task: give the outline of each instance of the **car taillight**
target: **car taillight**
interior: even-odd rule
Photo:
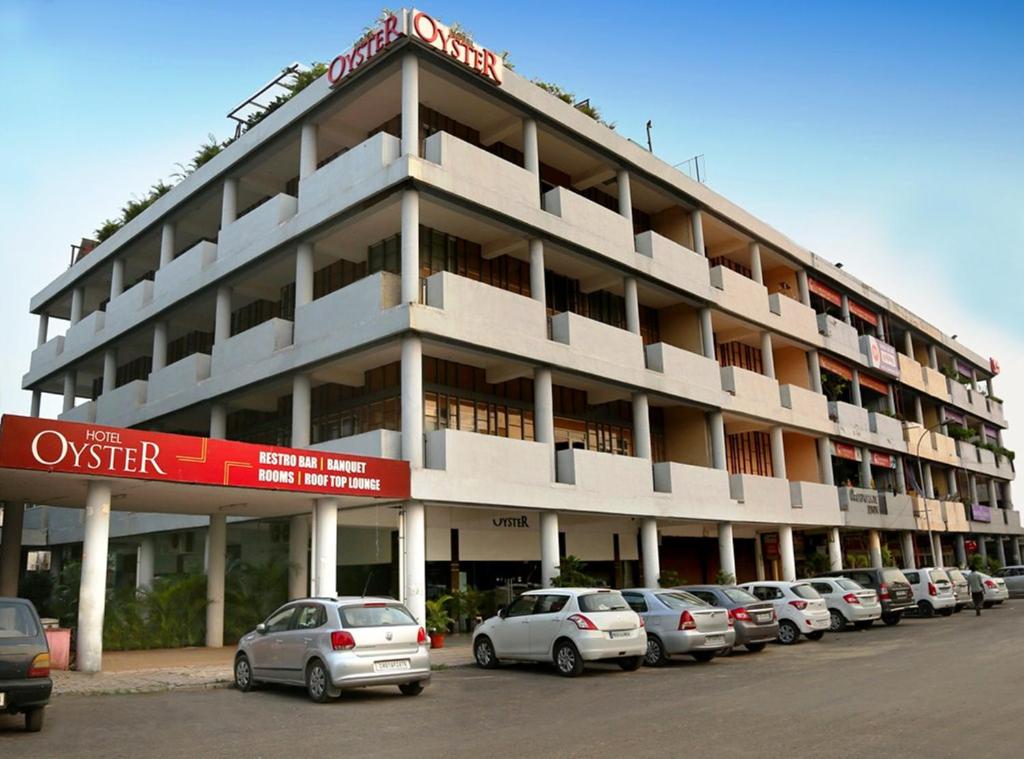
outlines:
[[[882,600],[891,600],[888,584],[882,583],[880,587],[879,598]]]
[[[333,650],[346,650],[353,649],[356,645],[352,634],[347,631],[341,630],[331,632],[331,642]]]
[[[566,620],[572,622],[581,630],[597,630],[597,627],[589,618],[582,614],[572,614]]]
[[[424,628],[420,627],[417,633],[417,644],[423,644],[427,642],[427,635]]]
[[[985,580],[984,584],[988,588],[992,589],[996,589],[997,587],[996,583],[992,580]]]
[[[641,629],[646,627],[645,626],[645,621],[643,617],[639,617],[639,625]]]
[[[743,607],[737,607],[737,608],[729,610],[729,616],[731,620],[746,621],[751,621],[751,617],[748,611]]]
[[[28,670],[27,676],[30,678],[43,677],[48,677],[50,674],[50,657],[49,653],[42,653],[35,656],[32,661]]]
[[[852,593],[847,593],[849,594],[844,595],[843,599],[846,603],[851,604],[860,604],[860,600],[856,595]]]
[[[799,610],[804,610],[807,606],[807,601],[801,600],[790,600],[789,604]]]
[[[778,617],[777,612],[773,607],[771,614],[771,618],[772,622],[778,622]]]
[[[930,596],[937,596],[937,592],[938,592],[936,587],[933,583],[929,582],[927,586],[927,591]]]
[[[694,618],[688,610],[685,610],[681,613],[677,630],[692,630],[696,629],[696,624]]]

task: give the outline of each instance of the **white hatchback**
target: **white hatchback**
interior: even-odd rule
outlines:
[[[809,582],[761,581],[739,586],[759,599],[772,602],[779,620],[778,641],[786,645],[796,643],[802,634],[811,640],[819,640],[830,627],[831,618],[825,601]]]
[[[954,613],[956,605],[955,591],[951,580],[944,569],[927,567],[916,570],[903,570],[904,574],[911,585],[918,608],[918,615],[925,617],[930,617],[937,613],[947,617]]]
[[[481,623],[474,631],[473,647],[476,663],[483,668],[494,668],[503,660],[553,662],[561,675],[571,677],[583,673],[585,661],[614,661],[624,670],[631,671],[639,668],[647,649],[647,640],[642,620],[618,591],[592,588],[556,588],[525,592],[499,614]]]
[[[831,620],[830,630],[835,633],[844,630],[849,623],[859,630],[866,629],[881,617],[882,609],[875,590],[866,589],[851,579],[844,577],[826,577],[809,580],[811,585],[825,601],[829,611]]]

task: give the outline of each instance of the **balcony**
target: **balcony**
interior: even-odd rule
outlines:
[[[597,251],[610,258],[630,266],[635,265],[635,241],[631,223],[627,218],[564,187],[557,187],[542,195],[542,209],[559,217],[573,229],[562,235],[585,247]]]
[[[297,198],[281,192],[220,230],[218,241],[218,254],[222,259],[240,255],[245,251],[261,247],[262,239],[280,225],[295,216],[298,206]]]
[[[907,422],[904,426],[904,437],[909,455],[915,455],[920,452],[921,457],[952,466],[960,466],[960,461],[955,440],[936,431],[926,431],[920,424]]]
[[[908,496],[885,493],[870,489],[846,487],[837,488],[840,508],[844,514],[846,525],[852,527],[894,530],[912,530],[916,527],[911,500]]]
[[[551,317],[551,336],[554,341],[568,345],[577,353],[617,367],[624,366],[631,369],[643,369],[645,365],[645,354],[641,336],[571,312],[563,312]]]
[[[383,131],[357,145],[318,169],[299,182],[298,212],[303,213],[322,204],[335,201],[366,180],[380,173],[399,158],[401,153],[401,140]]]
[[[736,503],[732,501],[730,491],[730,475],[726,470],[722,470],[673,462],[662,462],[654,464],[654,488],[656,492],[673,494],[672,505],[666,512],[664,516],[700,519],[721,519],[725,511],[736,507]]]
[[[191,389],[203,381],[209,378],[211,371],[211,356],[203,353],[194,353],[151,373],[148,380],[147,402],[152,403],[163,400],[183,391]]]
[[[992,415],[986,395],[979,391],[967,390],[968,399],[967,408],[976,415],[984,419],[990,418]]]
[[[710,270],[710,280],[712,287],[720,291],[717,300],[719,307],[759,324],[776,326],[777,317],[770,313],[767,289],[753,280],[723,266],[716,266]]]
[[[203,240],[190,248],[156,271],[154,282],[153,298],[158,301],[172,301],[193,290],[199,285],[203,274],[217,259],[218,246],[214,243]]]
[[[910,496],[917,530],[945,531],[945,522],[941,502],[936,499],[929,499],[916,495]]]
[[[900,371],[900,381],[909,386],[921,392],[928,393],[928,389],[925,383],[924,375],[923,371],[924,367],[914,359],[909,357],[902,353],[897,353]]]
[[[787,479],[744,474],[731,474],[729,478],[731,498],[739,502],[745,515],[745,521],[762,522],[778,522],[789,523],[794,518],[789,483]]]
[[[794,516],[793,521],[805,524],[828,525],[839,525],[844,522],[839,512],[839,505],[838,494],[835,487],[827,484],[797,481],[789,482],[790,498]]]
[[[769,296],[769,309],[771,313],[776,315],[777,319],[773,329],[780,333],[794,336],[813,344],[817,344],[822,341],[818,330],[817,316],[813,309],[792,298],[780,293],[774,293]]]
[[[652,464],[648,459],[580,449],[565,449],[556,452],[557,482],[576,486],[580,490],[592,495],[595,505],[601,502],[618,509],[623,513],[633,513],[637,508],[629,506],[631,501],[649,502],[653,489]]]
[[[887,448],[899,450],[905,450],[905,445],[903,429],[903,423],[899,420],[880,412],[870,411],[868,414],[870,431],[875,435],[880,445]]]
[[[65,421],[88,423],[95,423],[96,419],[96,401],[87,401],[59,414],[58,419]]]
[[[859,336],[856,329],[841,320],[826,314],[817,314],[817,321],[818,331],[824,338],[824,347],[830,351],[841,355],[860,363],[864,361],[864,355],[861,350]]]
[[[531,172],[493,154],[444,132],[439,132],[429,136],[425,142],[425,157],[427,161],[440,165],[444,168],[455,193],[471,197],[481,194],[501,193],[503,203],[511,202],[537,209],[540,203],[539,179]]]
[[[949,402],[950,398],[947,382],[947,378],[942,373],[927,366],[921,366],[924,388],[926,393],[947,403]]]
[[[223,375],[245,367],[251,367],[255,364],[270,357],[276,352],[292,345],[293,329],[293,322],[277,318],[272,318],[245,331],[214,345],[211,360],[211,375]],[[344,322],[337,322],[329,326],[335,330]]]
[[[124,417],[129,416],[146,404],[147,398],[147,382],[143,380],[134,380],[99,396],[96,402],[96,422],[106,424],[117,421]]]
[[[548,444],[458,430],[441,429],[428,432],[425,436],[425,466],[429,469],[445,471],[450,477],[479,480],[482,488],[489,482],[492,490],[497,479],[502,490],[511,484],[548,487],[552,481],[551,448]],[[453,490],[459,489],[453,482]]]
[[[721,388],[734,396],[733,410],[749,413],[755,417],[777,419],[781,414],[781,396],[778,383],[775,379],[735,366],[721,367]]]
[[[63,335],[59,335],[49,339],[46,343],[33,350],[31,357],[29,374],[34,375],[39,375],[47,372],[56,364],[59,357],[63,352],[65,339]]]
[[[848,437],[863,441],[872,441],[869,413],[866,409],[842,401],[828,402],[830,416],[837,424],[839,434],[844,437]]]
[[[138,321],[140,311],[152,301],[154,283],[148,280],[142,280],[109,302],[106,307],[105,326],[113,334],[134,324]]]
[[[104,330],[105,322],[105,312],[97,310],[89,314],[73,325],[69,326],[64,337],[63,353],[81,353],[87,350],[90,345],[96,341],[96,337]]]
[[[825,430],[829,424],[829,405],[826,396],[795,385],[785,384],[779,386],[781,405],[791,411],[793,424],[807,428]]]
[[[379,272],[366,277],[295,309],[294,344],[302,346],[334,340],[344,339],[346,345],[357,345],[377,335],[370,327],[379,318],[381,313],[398,305],[400,299],[401,281],[399,276],[388,272]]]
[[[940,501],[942,514],[947,531],[952,532],[968,532],[971,528],[966,514],[965,505],[959,501]]]
[[[641,258],[637,267],[657,278],[679,287],[688,292],[704,297],[710,297],[710,281],[708,263],[706,258],[652,231],[647,231],[635,236],[635,249],[640,255],[651,259],[651,265],[645,267]]]
[[[401,459],[401,433],[396,431],[380,429],[310,445],[309,449],[327,452],[379,458]]]
[[[960,408],[966,409],[971,407],[970,391],[961,383],[951,378],[946,378],[947,390],[952,404]]]
[[[673,383],[683,383],[685,387],[681,394],[685,397],[715,405],[720,405],[722,400],[722,384],[721,369],[717,361],[665,343],[658,343],[645,346],[646,362],[648,369],[662,373]]]

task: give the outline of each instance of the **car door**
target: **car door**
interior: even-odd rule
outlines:
[[[322,604],[314,603],[305,603],[297,607],[290,629],[277,634],[280,643],[277,648],[278,666],[281,676],[294,682],[304,683],[306,656],[309,649],[315,646],[316,636],[326,623],[326,611]]]
[[[565,615],[563,611],[570,598],[568,594],[553,593],[540,596],[529,619],[528,625],[530,646],[529,651],[531,657],[545,660],[550,658],[553,644],[564,619]]]
[[[525,658],[529,656],[530,645],[529,630],[529,622],[539,595],[521,595],[508,607],[505,616],[495,625],[491,636],[496,655],[500,658]]]
[[[1013,596],[1019,596],[1024,595],[1024,569],[1013,567],[1002,571],[999,575],[1004,579],[1008,592]]]
[[[255,676],[271,679],[288,679],[281,673],[281,651],[284,644],[282,634],[290,630],[297,606],[289,605],[273,613],[264,623],[265,627],[263,633],[258,633],[250,648],[251,665]]]

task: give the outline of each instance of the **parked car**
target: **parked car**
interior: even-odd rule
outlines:
[[[993,576],[998,579],[1003,579],[1010,597],[1024,597],[1024,566],[1020,565],[1011,565],[998,570]]]
[[[727,610],[713,606],[693,595],[678,589],[651,589],[639,588],[620,591],[629,605],[643,620],[647,638],[644,663],[650,666],[662,666],[674,655],[689,655],[699,662],[707,662],[731,648],[735,640],[734,624]]]
[[[944,569],[928,567],[914,570],[904,570],[904,574],[913,588],[919,616],[930,617],[937,613],[946,616],[953,615],[956,604],[956,599],[952,583]]]
[[[812,640],[819,640],[830,627],[830,616],[825,602],[808,582],[762,581],[739,585],[760,600],[772,602],[778,618],[779,624],[778,642],[789,645],[798,642],[801,634]]]
[[[979,572],[983,579],[984,593],[984,599],[983,604],[984,608],[991,608],[992,606],[1001,604],[1009,598],[1009,593],[1005,579],[1000,577],[994,577],[984,573]],[[964,574],[970,576],[971,570],[964,570]]]
[[[526,591],[511,604],[476,627],[473,638],[473,649],[476,662],[481,668],[494,668],[503,660],[552,662],[562,676],[573,677],[581,675],[587,662],[602,661],[614,662],[627,672],[639,668],[647,652],[647,638],[641,617],[631,609],[619,591],[593,588],[560,588]]]
[[[431,680],[428,637],[405,606],[389,597],[343,597],[338,598],[311,598],[294,601],[281,607],[239,641],[234,664],[235,683],[242,692],[252,690],[260,681],[305,686],[310,699],[321,703],[340,695],[343,689],[396,684],[403,695],[417,696]]]
[[[0,597],[0,712],[24,715],[25,730],[37,733],[43,726],[44,708],[48,704],[52,689],[49,647],[36,609],[29,600],[18,598]]]
[[[761,652],[767,643],[777,639],[779,630],[778,617],[771,602],[760,600],[745,590],[735,585],[691,585],[673,589],[684,591],[713,606],[726,609],[733,623],[735,638],[735,645],[743,645],[749,652]]]
[[[972,601],[967,579],[963,572],[956,568],[947,568],[945,571],[953,585],[956,604],[953,610],[957,613],[961,611],[965,608],[972,605]]]
[[[818,577],[847,577],[866,589],[876,590],[882,606],[882,621],[887,625],[897,625],[905,612],[915,609],[916,605],[912,588],[901,570],[892,567],[838,570],[822,573]]]
[[[863,588],[857,583],[845,577],[833,578],[829,577],[810,580],[811,585],[825,601],[830,615],[830,631],[839,632],[851,624],[857,629],[867,629],[877,620],[881,618],[882,608],[875,591]]]

